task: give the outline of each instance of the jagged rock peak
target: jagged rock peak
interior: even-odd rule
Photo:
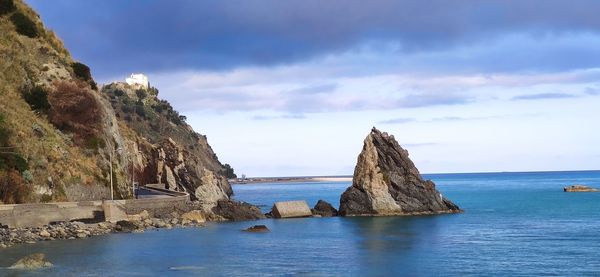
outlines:
[[[353,178],[353,184],[342,195],[340,201],[340,214],[344,216],[389,215],[408,215],[454,213],[462,211],[458,207],[436,190],[435,185],[432,181],[423,179],[418,170],[410,159],[408,152],[400,146],[394,137],[373,127],[370,134],[366,137],[362,151],[359,155]]]

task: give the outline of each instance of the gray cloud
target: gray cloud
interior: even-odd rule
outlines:
[[[570,98],[574,98],[578,97],[577,95],[564,93],[540,93],[538,94],[533,94],[521,95],[513,97],[511,100],[515,101],[526,100],[531,100],[550,99],[559,99]]]
[[[595,95],[600,95],[600,88],[595,88],[589,87],[585,89],[584,93],[588,95],[597,96]]]
[[[552,40],[566,34],[591,33],[597,36],[600,29],[600,18],[596,15],[600,7],[600,1],[588,0],[563,1],[559,0],[535,0],[517,1],[495,0],[486,1],[404,0],[375,0],[367,2],[360,0],[334,1],[304,0],[281,1],[275,0],[221,1],[184,0],[178,1],[125,1],[25,0],[40,12],[45,22],[61,36],[77,58],[91,65],[97,75],[104,76],[118,71],[123,74],[142,69],[146,71],[161,71],[185,68],[214,69],[227,69],[250,65],[263,65],[286,64],[349,50],[373,42],[390,42],[402,53],[438,52],[459,47],[487,43],[508,34],[521,33],[534,38],[526,46],[479,55],[487,58],[468,61],[452,58],[455,62],[449,70],[466,69],[480,70],[490,68],[496,70],[559,69],[597,66],[600,61],[594,47],[584,48],[585,40],[572,47],[559,46],[543,52],[535,41],[548,36]],[[435,61],[443,63],[449,56],[434,56]]]

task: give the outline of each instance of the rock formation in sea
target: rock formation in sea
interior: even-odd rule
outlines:
[[[340,215],[345,216],[394,215],[410,215],[456,213],[461,211],[459,207],[446,198],[435,188],[435,184],[429,180],[424,180],[418,170],[409,158],[408,151],[400,146],[393,136],[373,128],[370,134],[366,137],[362,151],[359,155],[353,178],[353,184],[342,195],[340,201]]]
[[[599,190],[595,188],[583,185],[570,185],[572,186],[564,187],[564,192],[598,192]]]
[[[319,200],[312,210],[313,215],[318,215],[322,217],[330,217],[337,216],[338,214],[338,210],[337,210],[329,203],[323,200]]]

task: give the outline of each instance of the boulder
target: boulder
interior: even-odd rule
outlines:
[[[188,221],[194,223],[204,223],[206,220],[204,215],[201,211],[197,210],[192,210],[192,211],[182,214],[181,217],[182,222]]]
[[[117,222],[115,228],[117,231],[124,232],[128,233],[136,231],[138,229],[138,225],[130,221],[124,220],[122,220]]]
[[[138,221],[143,221],[150,218],[150,215],[148,211],[146,210],[144,210],[138,214],[128,215],[127,214],[128,220],[133,221],[133,220]]]
[[[338,211],[329,203],[323,200],[319,200],[312,210],[312,214],[314,215],[318,215],[322,217],[331,217],[336,216],[338,215]]]
[[[41,253],[36,253],[25,257],[19,260],[11,266],[8,268],[13,269],[24,269],[31,270],[43,268],[47,267],[51,267],[54,265],[45,259],[45,254]]]
[[[250,232],[254,232],[261,233],[270,232],[270,231],[267,226],[263,225],[255,225],[253,226],[248,228],[243,231]]]
[[[435,185],[432,181],[423,179],[418,170],[410,159],[408,152],[400,146],[393,136],[381,132],[374,127],[371,132],[366,138],[355,168],[352,185],[342,195],[340,201],[340,215],[345,216],[399,215],[415,215],[449,213],[461,212],[458,206],[442,196],[440,192],[436,190]]]
[[[564,192],[595,192],[599,191],[598,189],[583,185],[571,185],[573,186],[564,187]]]
[[[301,200],[299,201],[292,201],[276,202],[273,206],[271,213],[272,213],[273,217],[278,218],[285,218],[308,217],[313,215],[306,201]]]
[[[231,200],[219,200],[216,206],[212,208],[212,212],[217,215],[222,217],[228,220],[235,221],[241,221],[262,219],[265,218],[260,209],[257,207],[248,203],[235,201]]]

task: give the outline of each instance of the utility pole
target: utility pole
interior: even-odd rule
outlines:
[[[113,181],[113,162],[114,148],[110,151],[109,155],[110,165],[110,184],[111,196],[111,200],[114,200],[114,196]],[[119,153],[122,149],[123,148],[118,148],[117,150]]]

